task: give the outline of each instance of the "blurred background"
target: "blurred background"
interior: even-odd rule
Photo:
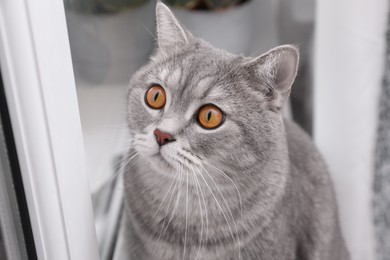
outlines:
[[[278,45],[285,44],[294,44],[299,47],[301,56],[299,72],[293,88],[289,104],[285,107],[285,115],[299,123],[313,138],[327,161],[335,185],[342,228],[353,260],[390,259],[390,39],[387,35],[389,2],[382,0],[371,1],[361,0],[338,1],[332,0],[165,0],[179,20],[195,35],[209,41],[215,46],[237,54],[257,56]],[[86,152],[90,186],[93,198],[101,259],[115,258],[115,243],[121,209],[120,179],[121,158],[128,146],[128,138],[126,122],[126,88],[132,74],[147,61],[156,44],[154,0],[65,0],[64,2]]]

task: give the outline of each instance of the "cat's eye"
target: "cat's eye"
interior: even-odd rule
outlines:
[[[159,85],[152,85],[148,90],[146,93],[145,100],[146,104],[150,107],[154,109],[161,109],[165,106],[166,102],[166,95],[165,91],[163,87]]]
[[[208,129],[214,129],[218,127],[223,123],[224,115],[222,111],[217,106],[210,104],[208,104],[201,107],[198,112],[197,118],[198,122],[203,128]]]

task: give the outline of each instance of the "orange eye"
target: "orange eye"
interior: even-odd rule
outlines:
[[[166,94],[164,88],[159,85],[152,85],[148,90],[146,93],[145,100],[148,106],[154,109],[160,109],[164,107],[166,103]]]
[[[217,107],[214,105],[210,104],[208,105],[204,105],[204,106],[200,108],[197,118],[200,125],[205,128],[208,129],[212,129],[216,128],[222,124],[223,122],[224,116],[222,111]]]

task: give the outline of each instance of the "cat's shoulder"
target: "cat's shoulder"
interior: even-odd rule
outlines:
[[[306,181],[310,181],[319,182],[324,184],[328,184],[329,180],[329,175],[327,167],[324,160],[311,138],[302,128],[295,123],[288,120],[284,120],[288,150],[289,157],[291,170],[294,172],[293,175],[299,175],[299,177],[303,177]]]
[[[313,152],[317,153],[317,150],[311,138],[301,127],[291,120],[283,119],[283,123],[284,123],[287,141],[288,147],[290,152],[293,152],[290,150],[297,151],[301,151],[301,153],[309,153]]]

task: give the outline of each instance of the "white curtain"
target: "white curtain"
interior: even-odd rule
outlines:
[[[372,183],[374,172],[374,152],[376,136],[378,111],[378,98],[384,70],[385,35],[388,11],[388,0],[319,0],[317,4],[317,12],[315,45],[314,120],[314,137],[329,166],[335,186],[339,205],[342,229],[353,260],[370,260],[375,259],[375,247],[372,217]]]

